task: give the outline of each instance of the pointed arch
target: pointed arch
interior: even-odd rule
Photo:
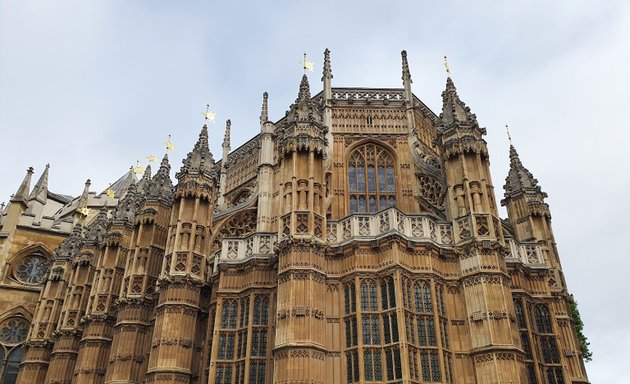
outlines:
[[[375,212],[396,205],[396,168],[397,158],[394,150],[384,143],[368,139],[357,143],[349,149],[346,156],[347,170],[348,201],[349,213]]]
[[[11,257],[6,265],[4,276],[10,280],[17,283],[30,286],[40,286],[45,282],[53,255],[52,251],[44,243],[36,243],[23,248]]]
[[[243,237],[256,231],[257,210],[255,207],[237,211],[224,218],[215,228],[210,240],[211,248],[211,254],[221,248],[223,238],[228,237]]]

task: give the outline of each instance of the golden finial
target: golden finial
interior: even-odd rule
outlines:
[[[510,145],[512,145],[512,140],[508,124],[505,125],[508,138]]]
[[[85,207],[78,209],[79,213],[87,217],[91,212],[91,210],[89,208]]]
[[[115,198],[115,194],[114,190],[111,189],[111,182],[110,184],[106,191],[106,195],[110,198]]]
[[[447,74],[447,75],[450,79],[451,75],[451,72],[450,67],[448,63],[447,57],[445,54],[444,59],[444,64]]]
[[[205,121],[206,125],[208,121],[213,122],[215,121],[215,116],[216,116],[214,112],[210,111],[210,106],[208,103],[206,106],[206,111],[201,114],[204,116]]]
[[[303,59],[300,64],[302,64],[304,71],[305,74],[307,70],[309,71],[313,71],[314,67],[314,63],[307,60],[307,54],[305,51],[303,58]]]
[[[169,133],[167,141],[165,143],[167,151],[174,151],[175,147],[174,143],[171,140],[171,136]]]
[[[157,161],[157,156],[153,155],[149,155],[148,157],[147,155],[147,160],[152,163],[158,162]]]
[[[133,167],[134,173],[137,173],[135,174],[139,175],[144,173],[144,168],[139,165],[139,161],[137,161],[136,166]]]

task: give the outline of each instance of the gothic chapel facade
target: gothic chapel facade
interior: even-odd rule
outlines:
[[[218,383],[280,384],[379,383],[588,383],[582,354],[569,308],[570,301],[552,231],[546,196],[511,146],[510,165],[502,200],[497,200],[491,177],[484,129],[459,97],[450,75],[442,94],[443,106],[439,117],[412,93],[406,53],[402,51],[402,88],[333,88],[329,51],[324,52],[323,90],[312,97],[307,76],[302,78],[297,99],[282,119],[271,122],[264,93],[259,134],[231,152],[229,120],[226,128],[222,159],[216,163],[209,150],[207,126],[171,182],[169,158],[165,155],[155,175],[149,167],[139,181],[131,170],[102,194],[91,192],[89,180],[79,198],[48,191],[48,166],[31,191],[32,168],[1,215],[0,241],[0,381],[11,384]],[[497,204],[506,206],[509,219],[500,219]]]

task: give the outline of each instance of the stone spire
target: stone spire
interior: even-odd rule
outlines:
[[[506,199],[515,197],[524,194],[540,194],[543,198],[548,196],[545,192],[542,192],[537,180],[535,179],[530,171],[524,167],[514,146],[510,144],[510,150],[509,154],[510,158],[510,169],[504,186],[505,196]]]
[[[226,122],[226,126],[225,131],[223,145],[222,143],[223,148],[228,148],[228,152],[230,148],[230,142],[231,136],[230,138],[231,125],[231,121],[229,118]]]
[[[169,204],[172,202],[173,186],[170,176],[170,166],[167,153],[165,154],[161,162],[160,167],[153,178],[146,184],[144,192],[146,200],[157,200],[165,202]],[[189,153],[189,158],[183,161],[189,160],[191,156]]]
[[[412,81],[408,63],[407,54],[406,50],[402,50],[404,51],[401,51],[402,63],[402,77],[403,83],[405,86],[405,89],[409,83],[410,84],[414,81]]]
[[[298,98],[296,99],[296,103],[304,102],[310,100],[311,96],[310,91],[310,86],[306,74],[304,74],[301,81],[299,91]]]
[[[180,170],[175,177],[179,180],[187,176],[193,176],[202,175],[216,181],[217,177],[215,166],[215,162],[208,146],[208,127],[204,124],[200,133],[197,141],[192,151],[188,153],[187,157],[183,160],[183,164]]]
[[[87,179],[84,186],[84,189],[79,199],[79,201],[77,207],[77,211],[87,208],[88,204],[89,191],[91,184],[91,180]]]
[[[324,61],[323,74],[322,81],[324,81],[325,83],[325,79],[332,79],[333,77],[331,66],[330,56],[330,52],[328,48],[326,48],[324,52]]]
[[[439,115],[442,123],[441,125],[446,128],[454,124],[464,124],[478,126],[478,123],[476,117],[459,97],[455,86],[450,76],[449,76],[446,83],[446,87],[442,94],[443,104],[442,113]]]
[[[309,82],[307,76],[303,75],[300,85],[298,96],[294,104],[292,104],[287,114],[288,122],[302,121],[317,122],[321,122],[322,118],[319,106],[315,101],[311,99],[310,88]]]
[[[72,232],[67,238],[62,241],[55,251],[54,260],[71,260],[78,256],[79,251],[84,241],[83,232],[83,228],[81,224],[77,223],[74,227]]]
[[[27,173],[24,178],[16,193],[11,198],[10,202],[20,202],[26,205],[29,197],[30,186],[32,175],[34,171],[33,167],[29,167],[27,170]]]
[[[263,96],[263,101],[261,111],[260,120],[260,124],[262,125],[269,120],[268,115],[268,93],[264,91]]]
[[[40,203],[45,204],[47,200],[48,188],[48,178],[50,165],[46,164],[45,170],[40,177],[35,186],[29,197],[29,201],[32,200],[38,200]]]
[[[85,243],[95,245],[100,244],[106,232],[109,222],[106,205],[103,205],[98,214],[92,222],[87,226],[85,236]]]

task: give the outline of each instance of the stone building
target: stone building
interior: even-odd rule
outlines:
[[[264,93],[259,134],[232,152],[228,120],[220,162],[209,152],[207,126],[171,182],[169,158],[165,155],[155,175],[149,167],[139,181],[131,169],[102,194],[91,192],[89,180],[79,198],[57,194],[47,190],[48,166],[31,191],[31,168],[2,214],[0,232],[0,373],[5,383],[312,383],[588,383],[582,353],[569,307],[570,299],[557,252],[545,195],[512,146],[503,199],[497,201],[490,173],[485,131],[459,97],[450,75],[446,81],[441,115],[437,115],[412,93],[406,53],[402,52],[402,88],[333,88],[329,50],[324,53],[323,90],[312,97],[307,77],[303,76],[296,101],[276,123],[268,118],[268,95]],[[500,219],[497,204],[507,207],[508,219]]]

